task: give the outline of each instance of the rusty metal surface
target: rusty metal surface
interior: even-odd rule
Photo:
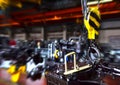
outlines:
[[[107,85],[120,85],[120,77],[117,77],[113,79],[112,76],[107,76],[103,79],[104,81]]]

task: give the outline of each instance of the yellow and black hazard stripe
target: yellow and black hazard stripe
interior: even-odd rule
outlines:
[[[88,39],[95,39],[95,35],[98,35],[99,34],[98,31],[100,27],[101,22],[101,18],[100,13],[98,9],[98,7],[94,7],[90,8],[90,9],[85,18],[84,19],[84,24],[88,31]]]
[[[11,81],[15,83],[18,82],[20,77],[21,73],[25,73],[26,71],[26,67],[27,66],[23,65],[17,68],[17,66],[15,65],[11,65],[9,69],[7,71],[10,75],[11,73]]]
[[[58,54],[59,50],[56,49],[54,53],[54,56],[57,60],[59,58]]]
[[[97,32],[99,29],[101,21],[100,14],[97,13],[93,11],[90,12],[90,17],[89,22],[90,26],[92,26]]]

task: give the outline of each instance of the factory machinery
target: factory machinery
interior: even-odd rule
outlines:
[[[1,45],[0,56],[0,68],[7,68],[8,73],[12,74],[11,75],[11,81],[14,82],[18,82],[21,73],[25,73],[27,74],[27,78],[31,78],[34,81],[41,78],[42,75],[45,75],[47,79],[47,84],[50,85],[74,85],[72,84],[79,85],[105,85],[104,78],[107,74],[108,75],[112,76],[112,78],[120,77],[120,68],[118,64],[119,60],[117,58],[117,65],[113,65],[111,61],[113,59],[114,53],[113,55],[109,52],[106,53],[101,47],[97,41],[96,43],[96,38],[99,34],[98,30],[100,29],[101,17],[100,18],[99,5],[99,0],[97,6],[92,6],[94,7],[87,6],[87,0],[81,0],[84,18],[83,21],[84,22],[81,35],[78,37],[71,38],[68,40],[58,40],[50,41],[47,43],[42,42],[44,41],[34,41],[24,42],[27,43],[21,46],[12,47],[8,46],[9,47],[2,47]],[[8,66],[4,66],[4,62],[7,62],[5,61],[9,61]]]

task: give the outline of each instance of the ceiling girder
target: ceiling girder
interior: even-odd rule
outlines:
[[[7,26],[18,25],[21,25],[19,24],[14,24],[17,23],[21,22],[29,24],[34,23],[41,23],[51,21],[59,21],[67,19],[73,19],[80,18],[81,20],[82,16],[82,11],[81,7],[77,7],[73,8],[65,9],[61,10],[58,10],[46,12],[40,13],[42,12],[37,12],[35,11],[37,10],[33,8],[31,9],[25,10],[18,12],[14,12],[10,14],[14,17],[10,19],[8,18],[6,21],[6,23],[1,23],[3,22],[2,20],[6,19],[5,16],[1,15],[3,16],[0,16],[0,20],[1,18],[0,22],[0,24],[1,22],[0,27],[3,27],[6,26],[2,24],[7,24]],[[104,4],[100,4],[100,9],[102,17],[103,16],[107,15],[120,14],[120,3],[112,2]],[[37,13],[32,14],[32,12],[35,12]],[[21,15],[23,16],[20,16]],[[9,22],[9,25],[8,24]]]

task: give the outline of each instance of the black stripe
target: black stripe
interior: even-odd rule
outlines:
[[[87,12],[85,20],[86,19],[87,20],[89,13],[90,12]]]
[[[96,30],[98,31],[99,27],[91,20],[89,20],[89,22],[90,26],[91,26]]]
[[[91,16],[95,18],[98,22],[99,23],[101,23],[101,20],[96,13],[92,12],[91,11],[90,16]]]

